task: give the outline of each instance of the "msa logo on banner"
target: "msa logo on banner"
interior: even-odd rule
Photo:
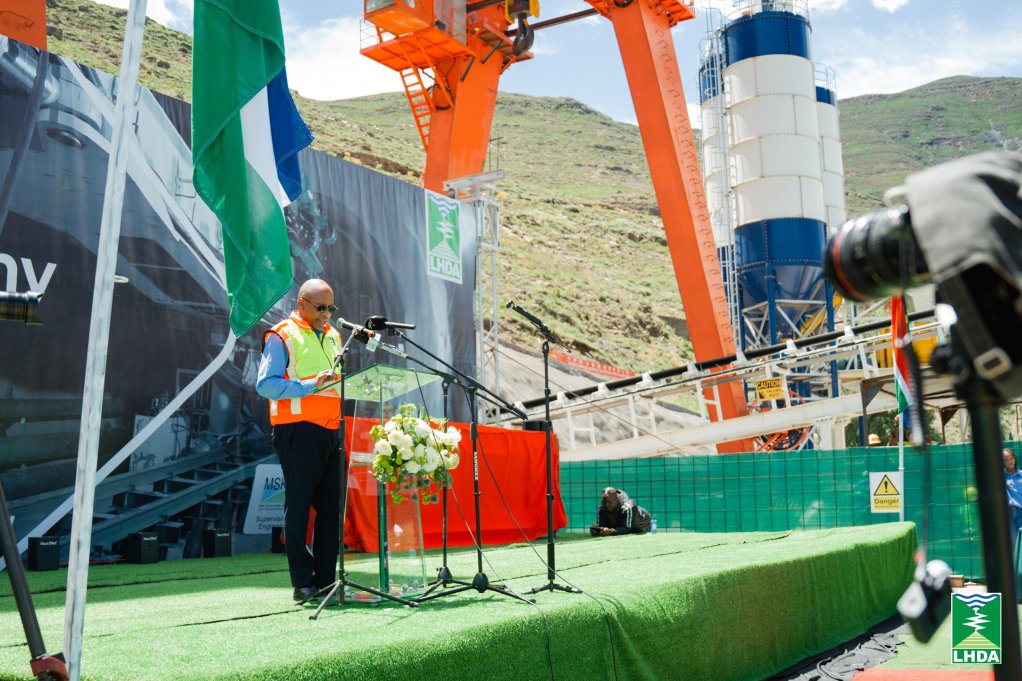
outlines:
[[[284,500],[285,486],[280,464],[259,464],[256,469],[253,481],[253,487],[242,533],[249,534],[270,534],[274,526],[284,526]]]
[[[999,664],[1001,660],[1001,593],[975,594],[953,594],[952,603],[952,663],[970,663]]]
[[[437,193],[426,191],[426,215],[428,243],[428,270],[429,275],[450,281],[458,284],[462,283],[462,266],[460,252],[460,202]]]

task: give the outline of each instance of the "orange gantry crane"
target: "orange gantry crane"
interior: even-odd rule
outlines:
[[[515,0],[483,0],[467,3],[454,0],[365,0],[365,20],[372,28],[361,53],[399,72],[427,154],[423,180],[425,188],[442,193],[444,181],[482,172],[489,140],[500,75],[513,63],[533,56],[522,48],[532,43],[529,32],[542,25],[528,26],[527,17],[538,14],[538,3]],[[694,17],[693,0],[587,0],[592,8],[547,24],[598,13],[612,22],[625,70],[680,292],[688,319],[697,362],[735,354],[731,325],[676,53],[670,31],[676,24]],[[748,413],[740,383],[722,383],[713,399],[720,406],[714,420]]]

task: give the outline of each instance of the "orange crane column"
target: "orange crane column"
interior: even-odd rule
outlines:
[[[426,164],[423,174],[423,186],[431,191],[443,193],[443,181],[482,172],[487,154],[497,98],[499,79],[505,65],[504,56],[500,50],[495,50],[478,36],[484,33],[482,18],[488,25],[501,27],[501,32],[507,25],[502,5],[481,10],[469,16],[468,46],[475,56],[464,56],[438,62],[435,71],[437,77],[444,77],[453,99],[450,103],[438,87],[433,90],[435,109],[431,115]]]
[[[0,0],[0,33],[14,39],[45,51],[47,47],[46,5],[44,0]]]
[[[607,2],[608,16],[614,27],[627,78],[679,288],[687,317],[696,360],[701,361],[732,354],[735,350],[724,288],[707,206],[670,26],[664,15],[656,12],[646,0],[637,0],[623,8]],[[720,407],[725,419],[748,413],[740,383],[720,385]]]
[[[445,107],[439,96],[433,100],[438,106],[431,114],[427,156],[423,177],[424,188],[443,194],[443,181],[478,173],[483,170],[491,132],[501,66],[499,55],[495,55],[487,64],[481,64],[477,58],[464,81],[454,77],[449,84],[455,100]],[[460,57],[454,60],[451,71],[462,74],[472,58]],[[437,66],[443,68],[448,66],[449,62]]]

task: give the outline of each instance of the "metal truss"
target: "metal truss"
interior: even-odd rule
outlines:
[[[445,189],[468,204],[475,213],[477,230],[476,237],[476,248],[474,316],[476,328],[476,379],[488,390],[496,395],[500,395],[499,376],[499,313],[497,297],[497,257],[500,252],[499,233],[499,206],[495,197],[496,189],[494,183],[506,177],[504,170],[496,170],[446,181],[444,185]],[[480,423],[497,424],[499,420],[499,411],[487,401],[480,403]]]
[[[822,447],[843,445],[841,430],[849,418],[892,408],[891,370],[878,368],[873,358],[876,353],[892,346],[888,320],[845,329],[815,338],[807,338],[716,361],[644,374],[640,377],[605,382],[580,390],[557,392],[551,403],[551,420],[565,420],[571,427],[562,460],[662,455],[693,446],[711,446],[717,443],[801,427],[823,425],[817,436]],[[802,401],[799,405],[787,398],[771,402],[767,410],[741,418],[712,422],[708,419],[709,401],[703,399],[706,390],[713,394],[720,385],[735,381],[753,382],[760,378],[780,376],[787,396],[789,386],[799,381],[817,381],[814,391],[835,396]],[[652,404],[653,398],[690,393],[699,401],[703,425],[670,432],[658,432],[655,424],[648,429],[641,426],[637,403]],[[596,442],[594,417],[622,418],[609,411],[627,405],[633,437],[612,443]],[[943,339],[943,331],[936,322],[930,321],[912,326],[914,340],[937,336]],[[932,406],[944,408],[953,397],[930,375]],[[543,403],[541,398],[518,403],[531,419],[542,417]],[[844,367],[832,373],[806,370],[830,364]],[[912,314],[913,320],[927,318],[933,311]],[[575,431],[590,435],[581,443]],[[647,415],[652,423],[654,419],[651,408]],[[579,418],[589,416],[588,425]]]

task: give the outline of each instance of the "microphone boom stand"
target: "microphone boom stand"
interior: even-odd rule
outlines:
[[[339,600],[343,605],[347,588],[352,588],[413,607],[418,606],[415,602],[349,580],[345,570],[344,545],[344,526],[348,484],[348,473],[349,465],[346,454],[346,423],[344,411],[345,396],[344,367],[345,357],[351,340],[355,338],[357,331],[352,330],[334,361],[334,370],[340,369],[340,428],[339,451],[343,477],[338,512],[340,519],[339,525],[338,578],[331,586],[320,590],[317,596],[328,590],[327,595],[323,598],[314,612],[309,618],[314,620],[339,590],[340,594]],[[381,542],[380,551],[387,551],[387,545]],[[381,484],[381,494],[385,494],[385,485]]]
[[[556,590],[572,593],[582,593],[581,589],[556,583],[555,551],[554,536],[553,505],[554,499],[552,483],[552,422],[550,416],[549,347],[551,341],[557,342],[549,328],[535,316],[509,301],[507,306],[527,319],[538,329],[543,337],[542,349],[544,369],[544,398],[545,416],[544,425],[545,439],[547,502],[547,574],[548,580],[546,584],[530,589],[527,593],[536,593],[546,590]]]
[[[392,331],[402,339],[452,371],[456,376],[445,377],[445,411],[447,400],[447,380],[462,387],[468,398],[470,409],[470,431],[472,447],[473,481],[475,512],[475,545],[477,557],[477,573],[470,582],[454,579],[446,564],[447,552],[447,488],[443,488],[443,566],[439,569],[437,578],[423,594],[415,598],[417,603],[473,589],[481,593],[491,591],[529,603],[534,603],[533,599],[526,598],[501,585],[492,584],[483,570],[482,537],[478,464],[478,414],[476,397],[480,389],[491,396],[484,398],[499,408],[503,408],[524,418],[524,414],[488,391],[475,380],[459,371],[449,364],[410,339],[397,328]],[[415,358],[407,355],[405,357],[440,375],[446,375],[427,366]],[[451,588],[446,588],[450,584],[458,585]],[[442,586],[443,590],[437,591]]]

